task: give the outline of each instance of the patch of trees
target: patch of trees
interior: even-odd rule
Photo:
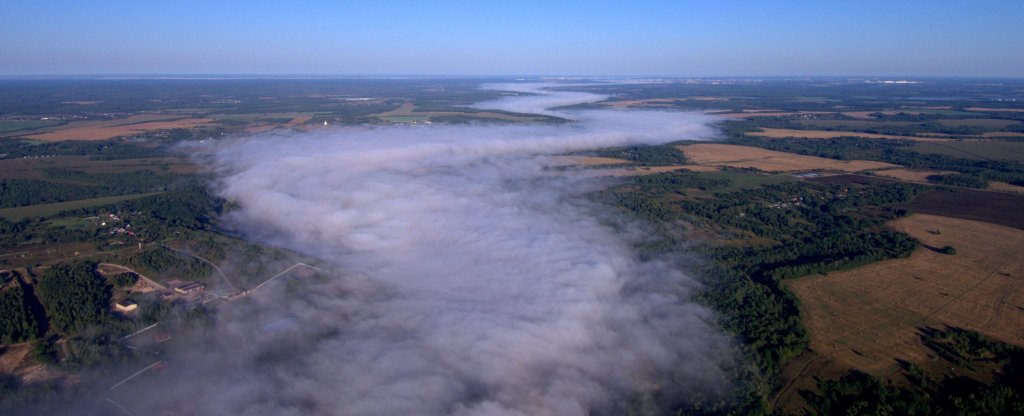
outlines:
[[[928,328],[922,338],[927,346],[958,365],[968,365],[972,360],[1002,363],[993,383],[984,383],[962,376],[932,377],[914,364],[904,363],[904,374],[910,385],[897,385],[858,371],[852,371],[837,379],[819,381],[819,394],[804,392],[809,404],[816,414],[873,415],[885,414],[900,415],[1019,415],[1024,414],[1024,357],[1020,348],[988,339],[974,332],[953,328],[938,330]]]
[[[926,178],[929,182],[946,185],[982,189],[987,188],[988,184],[987,181],[974,174],[949,174],[945,175],[930,175]]]
[[[32,340],[38,337],[40,332],[40,326],[35,316],[21,284],[16,280],[0,291],[0,344],[9,344]]]
[[[133,286],[139,278],[137,274],[130,272],[126,272],[114,276],[113,281],[116,287],[124,288]]]
[[[45,174],[57,181],[20,179],[0,179],[0,207],[9,207],[62,202],[75,200],[164,190],[175,183],[184,179],[184,175],[168,174],[161,175],[147,170],[110,174],[86,174],[82,172],[64,169],[48,169]]]
[[[728,187],[731,183],[729,179],[712,177],[707,175],[683,171],[672,171],[647,175],[642,175],[635,178],[632,182],[634,185],[648,192],[662,192],[660,193],[673,192],[678,193],[682,190],[687,188],[704,190],[718,190]]]
[[[212,228],[215,217],[225,209],[226,201],[212,194],[201,181],[191,181],[163,194],[120,202],[113,206],[120,210],[139,213],[133,221],[134,226],[145,230],[143,235],[147,240],[152,240],[166,236],[175,229],[182,228],[197,230],[204,230]]]
[[[622,148],[616,148],[603,150],[596,152],[596,156],[625,159],[640,165],[665,165],[682,164],[686,163],[685,155],[673,145],[657,145],[653,146],[637,146]]]
[[[129,259],[129,263],[134,267],[156,274],[173,274],[177,276],[191,278],[200,278],[208,276],[212,273],[212,269],[208,264],[192,258],[183,258],[162,247],[156,247],[145,250],[133,256]]]
[[[5,158],[17,158],[22,157],[59,155],[60,156],[90,156],[94,159],[108,160],[153,157],[157,157],[165,154],[164,149],[156,146],[134,143],[121,139],[117,139],[101,141],[66,141],[42,143],[20,140],[5,139],[0,142],[0,154],[6,154]]]
[[[59,264],[47,269],[37,285],[39,299],[45,309],[51,327],[60,333],[67,334],[100,322],[107,316],[111,291],[105,280],[94,272],[95,262],[82,262]]]

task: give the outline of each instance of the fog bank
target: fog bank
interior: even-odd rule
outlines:
[[[618,231],[601,222],[581,194],[602,185],[590,179],[553,175],[546,168],[552,155],[577,150],[713,137],[707,116],[676,112],[594,110],[568,112],[546,110],[554,106],[591,102],[603,98],[594,94],[547,92],[542,85],[489,85],[529,94],[483,103],[476,107],[554,115],[578,121],[561,125],[488,124],[335,128],[312,133],[270,133],[237,140],[215,149],[220,195],[239,204],[228,220],[255,240],[312,255],[337,268],[337,276],[312,283],[295,293],[278,284],[255,296],[256,308],[224,308],[223,336],[186,354],[175,373],[194,381],[188,383],[169,375],[156,383],[165,397],[187,397],[191,408],[206,414],[471,415],[563,415],[620,414],[646,397],[707,397],[727,386],[722,366],[730,361],[730,342],[714,328],[710,311],[687,300],[699,285],[664,262],[639,262],[629,246],[642,237],[641,228],[626,223]],[[132,404],[155,410],[167,405],[166,400]]]

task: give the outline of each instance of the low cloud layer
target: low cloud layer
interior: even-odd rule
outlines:
[[[579,121],[560,125],[489,124],[337,128],[314,133],[265,134],[229,143],[215,152],[221,195],[240,204],[230,220],[251,238],[316,257],[338,269],[337,276],[288,293],[280,284],[256,296],[257,307],[225,311],[217,337],[192,348],[171,375],[151,380],[163,399],[130,404],[156,411],[186,397],[189,404],[181,406],[208,414],[471,415],[563,415],[620,414],[646,397],[707,397],[726,387],[723,365],[730,360],[729,340],[714,329],[710,312],[687,300],[698,284],[663,262],[639,262],[629,248],[640,236],[629,223],[615,229],[598,220],[600,210],[580,196],[599,185],[592,179],[553,175],[546,169],[551,155],[578,150],[712,137],[707,117],[688,113],[607,110],[554,112],[545,108],[600,100],[594,94],[549,92],[538,85],[496,85],[491,87],[531,94],[480,104],[484,107],[564,116]]]

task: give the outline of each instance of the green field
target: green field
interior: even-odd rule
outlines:
[[[919,142],[907,149],[917,152],[939,154],[955,157],[979,160],[1012,160],[1024,162],[1024,141],[983,141],[966,140],[962,141],[934,142]]]
[[[0,121],[0,136],[12,135],[12,134],[40,128],[64,124],[67,122],[60,120],[20,120],[18,121]]]
[[[956,126],[977,127],[997,129],[1004,129],[1011,126],[1021,125],[1021,123],[1016,120],[994,119],[944,119],[936,121],[940,124],[950,126]]]
[[[13,221],[19,221],[26,218],[33,217],[44,217],[70,210],[111,204],[127,200],[135,199],[159,194],[163,192],[146,193],[116,196],[95,198],[78,200],[47,204],[43,204],[0,209],[0,216]]]

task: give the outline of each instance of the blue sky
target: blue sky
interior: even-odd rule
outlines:
[[[1024,1],[729,1],[476,1],[454,2],[356,1],[87,1],[5,0],[0,3],[0,74],[211,74],[464,75],[663,75],[686,76],[852,75],[883,76],[1024,76]]]

